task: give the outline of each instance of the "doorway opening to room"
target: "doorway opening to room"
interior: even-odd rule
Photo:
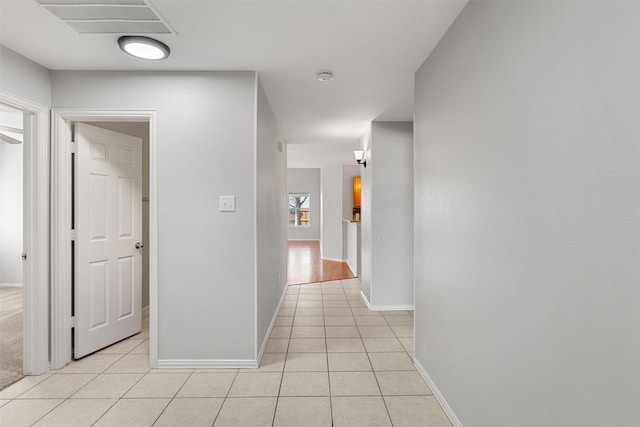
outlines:
[[[24,214],[23,204],[24,182],[24,112],[5,104],[0,104],[0,304],[0,390],[23,377],[23,263],[22,259],[24,234],[23,218]]]
[[[74,122],[72,126],[74,138],[72,197],[73,202],[72,223],[75,234],[72,244],[73,257],[72,306],[75,323],[72,342],[74,359],[79,359],[100,350],[112,354],[125,353],[140,345],[142,354],[148,354],[148,340],[144,349],[148,334],[149,279],[148,268],[148,253],[145,249],[145,243],[148,239],[149,197],[149,128],[146,122]],[[105,349],[130,338],[127,344],[123,343],[109,350]]]
[[[158,355],[154,350],[150,317],[155,311],[154,299],[156,255],[154,201],[155,179],[155,112],[104,112],[54,111],[54,148],[61,156],[52,162],[59,172],[54,178],[53,191],[63,195],[53,206],[53,215],[60,220],[53,234],[54,247],[61,247],[61,255],[53,260],[53,266],[61,275],[54,274],[52,291],[55,301],[52,319],[55,325],[52,336],[52,367],[59,368],[72,361],[97,353],[111,357],[114,363],[132,357],[140,364],[153,367]],[[64,238],[63,228],[72,230],[70,242]],[[69,322],[65,313],[72,314]]]
[[[2,376],[0,389],[19,379],[23,375],[38,375],[48,370],[48,269],[49,247],[49,111],[47,107],[4,91],[0,91],[0,278],[2,293],[0,300],[0,357]]]
[[[287,169],[288,205],[287,284],[294,285],[354,278],[360,273],[356,258],[350,259],[351,252],[358,252],[357,235],[351,240],[352,228],[357,229],[360,217],[360,192],[359,167],[350,165],[339,165],[329,168],[291,168]]]

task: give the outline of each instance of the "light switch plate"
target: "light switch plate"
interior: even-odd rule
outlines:
[[[219,211],[222,212],[234,212],[236,211],[235,204],[235,196],[220,196],[219,199]]]

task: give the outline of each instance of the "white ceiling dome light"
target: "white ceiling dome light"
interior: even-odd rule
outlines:
[[[317,75],[318,80],[323,81],[330,81],[334,79],[334,77],[333,72],[329,71],[319,71]]]
[[[118,39],[118,43],[120,47],[125,53],[138,58],[150,60],[159,60],[167,58],[170,53],[170,48],[165,44],[155,39],[143,36],[123,36]]]

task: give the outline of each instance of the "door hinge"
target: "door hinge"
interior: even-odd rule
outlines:
[[[77,152],[77,143],[75,142],[71,142],[70,145],[70,151],[73,155],[74,154]]]
[[[75,316],[71,316],[70,323],[72,328],[76,327],[76,320]]]
[[[75,230],[71,230],[70,233],[70,240],[72,241],[76,241],[77,237],[77,231]]]
[[[22,261],[26,261],[27,259],[27,255],[26,253],[22,253],[21,257]]]

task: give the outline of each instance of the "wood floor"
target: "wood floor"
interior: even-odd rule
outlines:
[[[288,269],[287,276],[287,284],[291,285],[297,284],[328,281],[351,278],[355,277],[345,262],[328,261],[321,258],[319,242],[312,240],[307,240],[303,241],[288,241],[287,250]]]

